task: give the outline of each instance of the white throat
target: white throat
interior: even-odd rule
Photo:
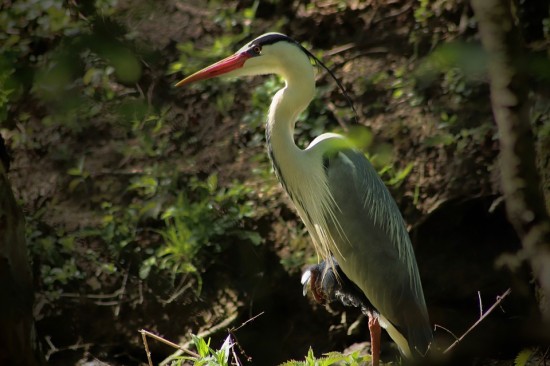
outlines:
[[[314,142],[306,149],[302,150],[294,143],[294,128],[296,120],[301,112],[307,107],[313,98],[315,91],[314,69],[303,52],[301,56],[303,62],[292,63],[292,68],[283,68],[278,72],[286,79],[286,86],[277,92],[273,99],[269,111],[266,133],[268,141],[269,154],[275,171],[282,185],[289,195],[309,232],[319,255],[330,262],[330,253],[335,250],[327,225],[328,216],[333,216],[335,205],[327,184],[327,179],[322,162],[322,149],[316,147]]]

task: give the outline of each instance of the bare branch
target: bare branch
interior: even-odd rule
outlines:
[[[142,330],[140,332],[142,336],[142,338],[144,345],[148,361],[149,366],[153,366],[152,360],[151,357],[151,353],[148,346],[147,339],[147,335],[146,331]]]
[[[483,315],[483,307],[481,295],[480,291],[476,292],[478,293],[479,307],[480,313],[480,317],[484,316]]]
[[[459,343],[474,329],[503,301],[505,297],[506,297],[511,293],[511,289],[509,288],[500,296],[498,296],[496,302],[484,313],[482,313],[479,319],[460,337],[442,353],[446,353],[450,351]]]
[[[199,357],[199,355],[179,345],[168,340],[149,331],[142,329],[138,331],[142,334],[143,337],[145,335],[170,346],[179,350],[193,357]]]
[[[442,329],[452,336],[455,340],[458,340],[460,338],[457,336],[450,330],[449,329],[437,324],[435,324],[434,327],[434,333],[438,328]]]
[[[205,331],[198,333],[196,337],[205,338],[213,334],[221,329],[228,327],[238,316],[237,312],[220,323],[212,327]],[[161,366],[169,364],[174,358],[180,355],[184,352],[188,353],[189,352],[187,349],[191,344],[191,342],[187,342],[182,345],[178,345],[174,346],[179,350],[174,353],[163,360],[159,365]],[[175,345],[174,343],[171,344]]]
[[[229,331],[234,332],[240,329],[246,325],[250,322],[253,321],[264,314],[264,312],[263,311],[249,319],[242,323],[239,327],[235,328],[233,328]]]

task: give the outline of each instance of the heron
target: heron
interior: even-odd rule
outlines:
[[[285,86],[275,93],[267,114],[266,133],[267,149],[274,171],[282,186],[289,196],[308,231],[318,255],[322,260],[321,264],[306,271],[301,282],[311,288],[314,295],[321,301],[334,285],[341,287],[343,277],[354,285],[353,294],[359,294],[360,300],[369,316],[372,360],[373,365],[378,365],[381,326],[385,329],[404,357],[415,358],[425,354],[433,338],[418,268],[413,249],[403,218],[389,191],[366,156],[345,136],[334,133],[324,133],[317,137],[304,149],[297,146],[294,139],[295,125],[298,117],[308,106],[315,96],[317,65],[321,65],[334,76],[322,62],[298,42],[282,33],[266,33],[247,43],[235,53],[179,81],[175,86],[180,87],[199,81],[221,76],[232,77],[278,74],[285,82]],[[335,79],[341,89],[341,83]]]

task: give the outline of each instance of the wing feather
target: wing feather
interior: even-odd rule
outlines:
[[[338,250],[334,253],[344,273],[363,290],[367,297],[385,319],[391,323],[408,341],[410,348],[424,352],[432,339],[422,287],[412,246],[403,219],[397,206],[386,187],[371,164],[361,152],[351,149],[347,149],[329,153],[324,158],[328,187],[337,208],[328,219],[330,232],[335,246]],[[406,353],[405,345],[399,346]],[[339,233],[346,232],[345,238]]]

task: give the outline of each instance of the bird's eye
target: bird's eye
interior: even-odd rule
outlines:
[[[254,46],[252,49],[253,53],[257,55],[260,55],[261,54],[261,50],[262,50],[261,46]]]

